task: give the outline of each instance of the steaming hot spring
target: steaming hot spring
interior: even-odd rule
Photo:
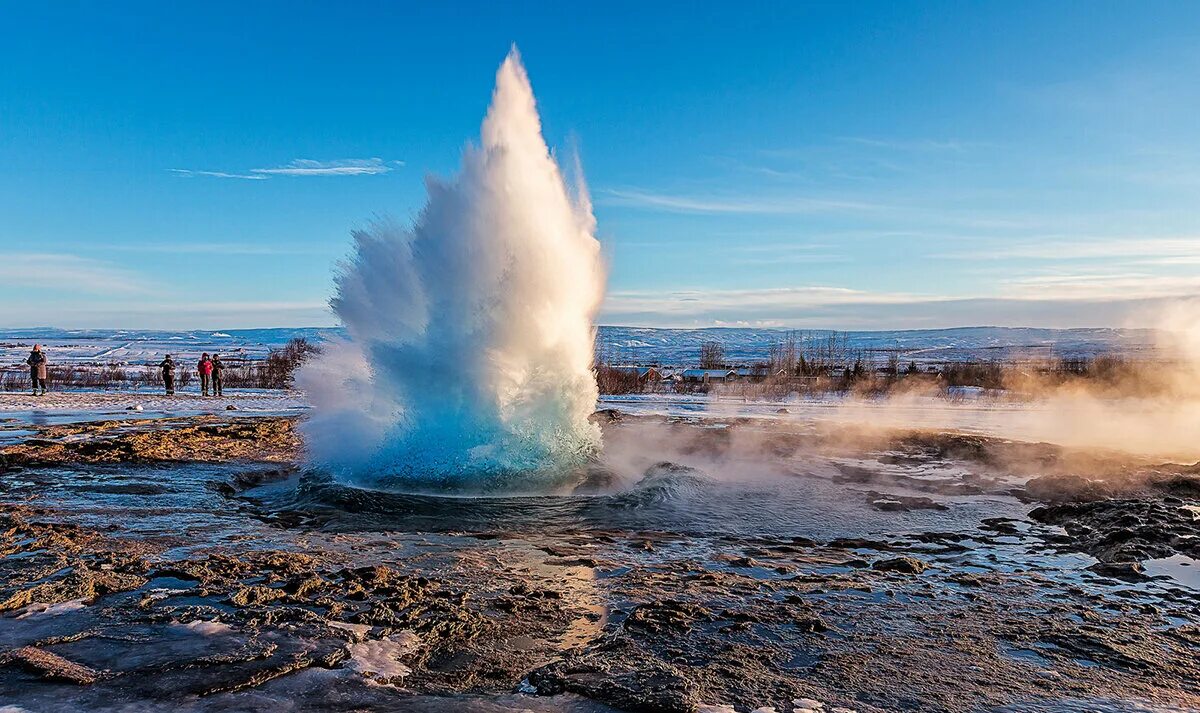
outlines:
[[[54,412],[41,402],[0,422],[0,711],[309,711],[809,713],[1100,711],[1200,711],[1200,440],[1200,359],[1181,359],[1173,377],[1123,400],[1090,393],[1043,393],[1032,403],[933,400],[917,394],[863,400],[600,397],[592,369],[595,321],[606,281],[590,198],[576,157],[565,174],[544,140],[529,80],[515,48],[500,67],[478,145],[467,145],[457,177],[428,181],[428,202],[410,226],[382,220],[354,234],[353,254],[340,266],[332,305],[347,332],[302,367],[298,380],[307,401],[282,409],[251,393],[238,411],[147,404],[145,411]]]

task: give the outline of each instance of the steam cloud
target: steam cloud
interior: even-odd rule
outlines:
[[[1200,300],[1179,299],[1169,303],[1154,313],[1145,316],[1144,322],[1155,326],[1158,337],[1158,348],[1164,359],[1125,385],[1126,398],[1111,398],[1083,389],[1062,389],[1045,395],[1046,408],[1030,413],[1028,429],[1043,439],[1069,446],[1108,449],[1191,462],[1200,459]]]
[[[590,200],[578,168],[570,188],[544,140],[530,82],[515,46],[498,71],[492,101],[481,130],[481,145],[465,147],[460,175],[449,182],[427,179],[428,203],[410,228],[383,221],[353,235],[356,249],[338,276],[332,306],[348,330],[349,340],[334,344],[302,370],[297,380],[309,393],[315,412],[303,428],[312,460],[361,482],[387,484],[402,481],[406,487],[501,487],[519,474],[524,484],[532,476],[551,481],[599,449],[600,430],[588,420],[598,397],[593,372],[593,318],[603,295],[605,278]]]

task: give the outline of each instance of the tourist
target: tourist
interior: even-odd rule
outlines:
[[[32,393],[34,396],[45,395],[47,390],[46,386],[47,382],[48,361],[46,356],[39,345],[35,344],[26,362],[30,366],[32,386]]]
[[[208,353],[203,353],[201,358],[197,365],[197,371],[200,377],[202,396],[208,396],[210,390],[211,378],[213,371],[213,365]]]
[[[211,359],[212,381],[212,392],[214,396],[219,397],[223,395],[222,376],[223,364],[220,358],[219,354],[214,354]]]
[[[175,366],[170,354],[167,354],[165,358],[160,364],[161,371],[166,395],[174,395],[174,372]]]

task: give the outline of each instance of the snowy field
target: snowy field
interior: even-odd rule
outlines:
[[[307,406],[303,393],[297,391],[245,390],[226,389],[223,397],[203,397],[193,391],[182,391],[172,396],[166,396],[160,391],[117,390],[109,391],[52,391],[43,396],[34,397],[22,392],[0,393],[0,417],[22,421],[35,419],[39,416],[52,415],[60,422],[75,420],[94,420],[98,417],[129,418],[235,412],[240,414],[283,415],[302,412]]]
[[[42,344],[53,364],[138,366],[157,363],[168,353],[180,364],[193,362],[204,352],[254,360],[264,358],[270,349],[280,347],[297,336],[316,342],[344,335],[339,328],[163,331],[125,330],[70,330],[35,328],[0,330],[0,367],[13,368],[22,365],[34,343]],[[1087,329],[1064,330],[986,327],[900,331],[845,331],[847,349],[878,354],[896,352],[902,360],[923,363],[955,361],[986,361],[1055,356],[1077,358],[1116,352],[1133,356],[1153,354],[1154,334],[1151,330]],[[728,361],[748,364],[767,359],[769,348],[787,338],[787,330],[746,328],[664,329],[604,326],[598,328],[597,349],[608,363],[689,365],[697,363],[701,344],[712,340],[722,344]],[[830,332],[809,330],[806,334],[818,340]]]
[[[9,367],[22,365],[34,344],[41,344],[52,364],[82,366],[111,364],[133,366],[157,364],[169,353],[180,364],[188,364],[199,359],[202,353],[218,353],[227,358],[258,360],[264,358],[270,349],[281,347],[293,338],[301,337],[316,341],[324,340],[329,330],[309,329],[284,329],[174,332],[126,330],[88,330],[22,329],[18,330],[0,330],[0,366]]]

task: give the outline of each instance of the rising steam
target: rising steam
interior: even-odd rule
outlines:
[[[481,129],[481,145],[465,147],[460,174],[451,181],[427,180],[428,202],[411,228],[384,222],[354,233],[355,251],[339,274],[332,306],[350,335],[303,369],[298,380],[309,393],[315,412],[303,430],[313,460],[362,482],[385,483],[398,480],[411,487],[498,486],[517,475],[539,474],[547,480],[582,462],[599,447],[600,433],[588,419],[596,404],[597,388],[591,366],[594,339],[592,321],[603,294],[604,274],[590,202],[581,175],[572,176],[572,192],[544,140],[530,82],[515,47],[498,70],[492,101]]]

